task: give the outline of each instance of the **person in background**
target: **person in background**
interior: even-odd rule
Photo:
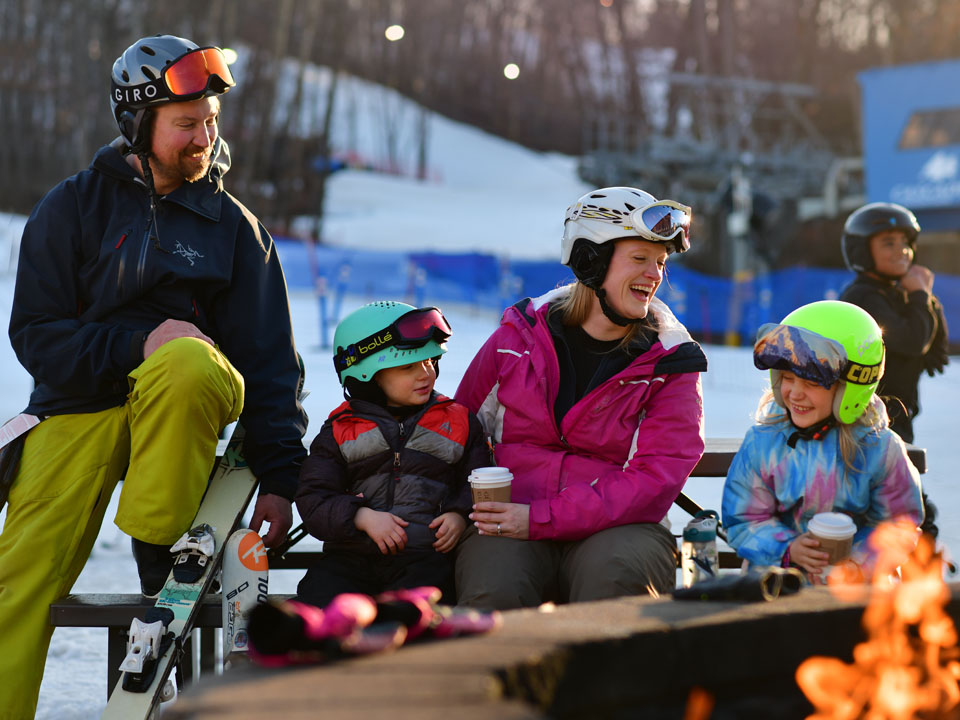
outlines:
[[[704,451],[701,373],[706,370],[706,357],[687,331],[655,293],[663,280],[668,256],[689,249],[690,208],[634,188],[612,186],[583,195],[566,213],[560,259],[574,271],[576,282],[506,309],[499,327],[478,352],[463,377],[455,398],[477,414],[493,440],[496,462],[513,472],[512,503],[478,502],[458,550],[456,571],[459,604],[490,609],[536,606],[547,599],[574,602],[673,589],[676,576],[676,541],[662,521]]]
[[[285,282],[272,238],[254,216],[222,187],[230,163],[226,144],[219,136],[220,96],[236,84],[221,51],[176,36],[158,35],[137,40],[112,65],[110,104],[121,135],[97,152],[89,168],[58,184],[37,204],[23,231],[9,334],[16,355],[37,383],[23,417],[41,421],[4,448],[20,461],[8,464],[9,500],[0,551],[0,719],[33,718],[52,629],[48,605],[69,592],[90,554],[115,487],[123,479],[115,524],[132,538],[143,595],[159,594],[174,561],[169,547],[191,527],[214,463],[220,430],[238,417],[246,430],[244,456],[261,484],[251,524],[256,531],[268,522],[267,546],[283,542],[289,529],[307,419],[297,397],[303,376],[293,337]]]
[[[454,600],[452,551],[466,525],[466,516],[471,508],[471,492],[466,478],[474,468],[490,465],[489,451],[480,423],[466,407],[435,392],[434,387],[451,328],[438,308],[416,308],[399,302],[381,301],[367,304],[345,317],[336,328],[334,362],[346,401],[333,410],[314,441],[301,471],[296,503],[307,530],[325,543],[320,558],[298,585],[298,600],[323,608],[340,593],[375,595],[386,591],[431,586],[441,589],[448,605]]]
[[[884,405],[874,392],[884,372],[884,344],[879,326],[867,312],[852,304],[839,301],[820,301],[797,308],[779,323],[762,326],[753,353],[756,368],[769,370],[771,387],[761,398],[756,425],[750,428],[731,464],[723,489],[722,516],[729,544],[751,565],[797,567],[818,578],[827,566],[828,555],[807,531],[807,524],[816,513],[833,512],[848,514],[856,524],[852,558],[868,575],[874,555],[868,539],[882,521],[905,518],[916,528],[925,520],[919,474],[908,457],[903,441],[890,429]]]
[[[887,352],[886,369],[877,391],[885,401],[892,428],[906,443],[914,441],[913,419],[920,413],[918,386],[921,375],[925,370],[931,377],[942,372],[948,361],[948,332],[942,306],[933,293],[934,275],[929,269],[915,263],[916,247],[920,227],[914,214],[905,207],[892,203],[871,203],[856,210],[846,219],[842,239],[842,253],[847,267],[858,275],[843,291],[839,299],[858,305],[870,313],[882,329]]]

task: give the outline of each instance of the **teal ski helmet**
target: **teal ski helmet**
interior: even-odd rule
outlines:
[[[840,383],[834,402],[833,414],[841,423],[850,424],[858,420],[869,407],[884,369],[885,355],[881,329],[871,315],[858,306],[843,301],[825,300],[805,305],[789,313],[780,324],[767,324],[760,328],[754,350],[754,363],[757,368],[770,370],[772,390],[777,403],[786,408],[780,389],[782,371],[789,371],[806,380],[815,382],[827,388]]]
[[[342,387],[350,377],[364,383],[371,381],[378,370],[401,366],[440,356],[447,351],[446,341],[453,332],[440,310],[434,307],[420,308],[396,301],[377,301],[363,306],[346,316],[337,326],[334,337],[334,364]]]

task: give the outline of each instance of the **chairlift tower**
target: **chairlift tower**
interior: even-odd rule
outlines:
[[[699,246],[714,256],[711,265],[721,274],[732,277],[747,270],[760,271],[765,268],[749,267],[751,254],[747,250],[749,213],[746,226],[739,218],[728,228],[728,216],[743,212],[734,206],[733,196],[736,182],[779,201],[824,195],[825,180],[835,159],[827,142],[803,111],[802,102],[816,97],[818,91],[807,85],[763,81],[751,78],[703,75],[694,73],[646,71],[640,74],[648,94],[659,88],[668,113],[654,131],[649,117],[639,117],[629,109],[600,103],[603,109],[589,113],[584,122],[583,155],[579,168],[582,178],[598,186],[637,185],[660,197],[670,197],[693,205],[698,238],[707,242]]]

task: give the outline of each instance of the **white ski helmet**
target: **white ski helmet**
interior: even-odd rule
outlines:
[[[689,249],[690,208],[671,200],[659,201],[647,192],[632,187],[609,187],[595,190],[580,197],[575,204],[567,208],[561,250],[561,262],[571,268],[578,280],[588,287],[596,289],[602,286],[613,250],[612,241],[624,239],[640,239],[664,245],[668,253],[680,253]]]

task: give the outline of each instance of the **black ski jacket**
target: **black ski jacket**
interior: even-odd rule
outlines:
[[[393,513],[411,523],[405,528],[408,538],[406,551],[430,551],[436,538],[429,522],[444,512],[455,511],[467,516],[473,504],[467,477],[474,468],[493,464],[480,421],[462,405],[435,392],[423,407],[400,422],[378,403],[355,399],[343,403],[332,412],[311,445],[310,454],[302,467],[296,503],[305,526],[312,535],[325,541],[325,547],[380,554],[377,546],[353,521],[361,506]]]
[[[946,326],[941,306],[935,297],[922,290],[907,292],[897,285],[860,273],[842,293],[840,299],[857,305],[868,311],[882,329],[886,353],[885,370],[878,387],[878,394],[884,398],[895,429],[907,442],[913,442],[911,419],[919,413],[918,384],[921,373],[926,369],[941,371],[946,361]],[[897,401],[902,402],[908,414],[904,420],[902,411],[897,408]]]
[[[89,168],[58,184],[37,204],[23,232],[9,335],[17,357],[37,382],[25,412],[41,416],[93,412],[124,404],[128,391],[127,374],[143,361],[143,345],[148,333],[168,318],[189,321],[214,340],[245,379],[245,400],[241,420],[246,429],[245,458],[261,483],[261,491],[292,499],[305,450],[302,441],[308,419],[297,397],[302,373],[293,339],[285,281],[271,236],[253,214],[223,189],[222,176],[229,168],[229,148],[218,138],[210,171],[200,181],[184,184],[159,200],[156,224],[150,224],[150,199],[144,181],[124,160],[119,139],[97,152]]]

